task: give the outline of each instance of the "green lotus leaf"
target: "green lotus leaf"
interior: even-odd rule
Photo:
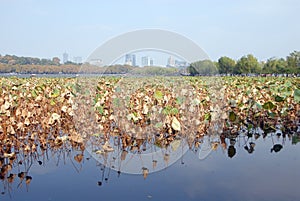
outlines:
[[[280,102],[284,101],[284,98],[278,95],[275,96],[275,100],[276,102]]]
[[[160,123],[157,123],[153,126],[157,128],[162,128],[163,126],[162,122],[158,122]]]
[[[38,94],[36,90],[32,90],[31,93],[32,97],[35,98],[39,95]]]
[[[176,98],[176,102],[179,106],[180,105],[184,102],[184,98],[182,97],[178,97]]]
[[[292,144],[294,145],[300,142],[300,137],[297,135],[293,135],[292,138]]]
[[[170,112],[172,108],[170,105],[167,105],[162,111],[162,112],[164,115],[168,115],[172,112]]]
[[[276,116],[277,115],[273,112],[268,112],[268,116],[272,118],[275,118]]]
[[[295,103],[296,101],[299,105],[300,101],[300,89],[295,89],[294,92],[294,97]]]
[[[256,101],[255,105],[258,109],[262,109],[263,108],[261,104],[257,102]]]
[[[51,96],[53,98],[55,98],[59,96],[60,94],[60,90],[56,88],[52,91]]]
[[[265,103],[264,104],[262,107],[267,110],[271,110],[276,106],[270,101],[269,101]]]
[[[204,116],[204,119],[209,121],[210,119],[211,121],[211,114],[210,113],[206,113]]]
[[[154,99],[155,98],[159,100],[162,100],[163,98],[163,92],[161,91],[157,91],[159,90],[155,91],[154,95]]]
[[[178,109],[176,108],[172,108],[170,111],[171,116],[172,115],[175,115],[179,113]]]
[[[53,106],[57,103],[52,99],[50,101],[50,105]]]
[[[104,110],[103,106],[100,106],[96,107],[96,109],[100,115],[103,115],[104,114]]]
[[[229,114],[229,120],[233,122],[236,121],[237,117],[237,115],[232,111],[230,111]]]

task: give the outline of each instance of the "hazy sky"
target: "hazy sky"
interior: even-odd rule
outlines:
[[[75,56],[88,57],[96,48],[109,39],[120,34],[130,31],[147,28],[153,28],[169,30],[183,35],[197,43],[213,60],[225,55],[237,59],[246,54],[253,53],[260,61],[274,56],[284,57],[294,50],[300,50],[300,28],[299,24],[300,14],[300,1],[296,0],[247,0],[243,1],[231,0],[226,1],[222,0],[130,0],[88,1],[30,0],[0,0],[0,17],[1,21],[0,36],[0,55],[13,54],[21,56],[31,56],[49,58],[56,56],[61,57],[64,51],[69,53],[71,57]]]

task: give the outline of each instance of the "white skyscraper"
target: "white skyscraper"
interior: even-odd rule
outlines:
[[[64,54],[63,52],[63,63],[65,63],[69,61],[68,57],[70,56],[65,52]]]
[[[168,67],[175,67],[175,61],[174,57],[170,56],[168,59],[167,64]]]
[[[136,61],[136,55],[134,54],[132,54],[132,66],[137,66]]]
[[[131,54],[126,54],[125,57],[125,65],[132,65],[132,59]]]
[[[141,58],[142,62],[142,66],[153,66],[154,65],[154,61],[153,58],[152,58],[148,56],[145,56]]]
[[[150,66],[150,57],[149,56],[145,56],[141,58],[142,67],[143,66]]]
[[[153,58],[150,58],[150,66],[154,66],[154,62]]]

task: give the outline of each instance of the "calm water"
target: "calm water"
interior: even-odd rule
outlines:
[[[85,151],[83,160],[79,164],[73,157],[81,151],[67,151],[59,150],[55,153],[51,152],[43,156],[36,156],[36,159],[32,158],[32,165],[27,164],[28,173],[32,178],[31,183],[26,185],[24,179],[22,183],[17,176],[12,184],[2,179],[1,189],[2,193],[0,200],[31,200],[73,200],[148,200],[268,200],[272,201],[293,200],[300,200],[300,143],[296,143],[299,139],[299,134],[294,136],[279,137],[269,135],[264,138],[261,136],[257,139],[245,137],[238,137],[235,142],[225,139],[226,149],[219,145],[216,150],[212,150],[208,156],[200,160],[205,152],[204,145],[197,150],[189,150],[176,162],[170,166],[160,171],[151,173],[145,180],[142,174],[137,175],[123,173],[119,175],[117,171],[109,169],[98,162],[92,157],[89,152]],[[233,146],[230,150],[234,147],[236,152],[232,157],[228,157],[228,151],[230,142]],[[17,174],[24,169],[24,164],[14,168],[12,172]],[[276,143],[282,145],[282,149],[277,152],[271,150]],[[251,143],[255,143],[254,150],[249,148]],[[248,145],[248,152],[244,147]],[[38,161],[42,162],[41,166]]]

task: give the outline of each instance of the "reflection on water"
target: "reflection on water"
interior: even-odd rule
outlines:
[[[261,129],[247,131],[242,129],[235,133],[224,133],[220,135],[202,136],[195,138],[192,146],[188,145],[186,138],[176,138],[167,146],[159,145],[160,136],[154,136],[145,140],[141,140],[128,137],[126,145],[122,141],[122,136],[111,136],[109,143],[104,144],[95,136],[88,141],[85,146],[81,141],[76,142],[72,139],[63,136],[55,139],[44,146],[39,146],[34,149],[19,151],[11,149],[9,143],[1,148],[5,151],[0,160],[1,166],[2,196],[16,200],[22,200],[27,197],[31,200],[41,200],[34,195],[46,196],[45,199],[63,200],[73,197],[71,189],[77,189],[81,192],[88,192],[92,194],[86,196],[91,200],[95,200],[96,195],[104,193],[107,199],[119,197],[113,194],[115,190],[125,195],[138,196],[142,200],[172,197],[175,200],[197,200],[202,197],[211,200],[220,200],[222,194],[230,200],[251,200],[255,199],[296,200],[300,196],[296,188],[300,183],[299,169],[300,165],[299,154],[300,148],[297,144],[300,140],[300,129],[298,125],[288,132],[282,132],[282,127],[278,125],[272,132],[266,133]],[[51,195],[58,189],[63,194],[59,197]],[[250,188],[237,190],[240,186]],[[129,174],[140,174],[141,176],[136,177]],[[276,187],[285,188],[278,191]],[[99,191],[99,187],[107,189]],[[32,138],[24,139],[30,142]],[[162,189],[156,192],[155,188]],[[173,189],[177,189],[174,193]]]

